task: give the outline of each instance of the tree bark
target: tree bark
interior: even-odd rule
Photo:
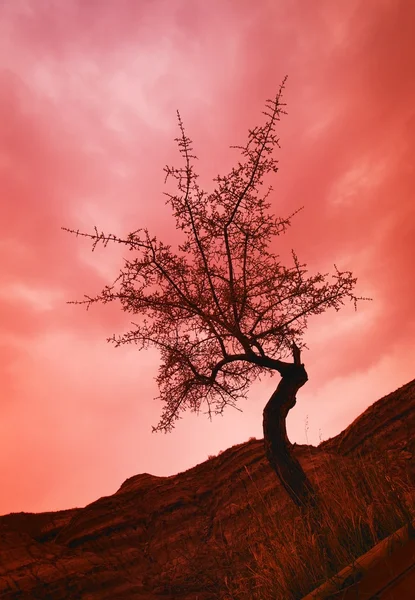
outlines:
[[[296,505],[302,509],[310,507],[317,508],[317,497],[314,489],[298,461],[291,453],[292,444],[288,440],[286,429],[286,418],[289,411],[296,403],[296,394],[299,388],[305,384],[308,378],[304,365],[300,361],[300,351],[294,343],[293,348],[294,363],[281,363],[282,367],[280,371],[282,378],[263,411],[263,420],[264,442],[267,459],[280,480],[284,488]]]

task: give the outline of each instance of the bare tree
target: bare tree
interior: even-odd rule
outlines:
[[[187,137],[178,111],[179,136],[176,140],[184,163],[183,168],[165,167],[166,176],[176,179],[179,195],[166,194],[179,230],[184,240],[175,251],[144,229],[139,229],[122,238],[96,231],[92,234],[61,228],[93,240],[93,250],[100,241],[124,244],[138,255],[125,263],[124,268],[111,286],[105,286],[100,295],[71,303],[79,304],[106,303],[119,299],[124,310],[139,316],[132,330],[121,336],[108,338],[117,345],[134,342],[141,349],[154,345],[161,352],[161,364],[157,378],[163,410],[160,421],[153,431],[170,431],[182,412],[189,409],[198,413],[204,406],[209,416],[222,413],[227,405],[235,407],[238,400],[245,397],[250,384],[264,372],[279,372],[282,378],[276,390],[264,409],[263,422],[266,455],[292,500],[299,506],[314,504],[314,491],[299,463],[291,454],[285,423],[288,412],[295,404],[297,391],[308,379],[301,360],[302,338],[310,315],[319,314],[332,306],[337,312],[345,300],[360,301],[353,293],[356,281],[351,272],[335,270],[331,283],[327,281],[327,274],[308,275],[305,267],[292,251],[293,265],[286,267],[269,249],[270,240],[285,232],[297,210],[286,218],[274,217],[267,200],[272,188],[261,194],[264,175],[278,170],[273,151],[279,144],[275,131],[276,124],[284,113],[282,98],[285,78],[275,98],[266,102],[266,124],[249,130],[247,146],[231,146],[240,150],[243,159],[228,175],[215,177],[216,187],[209,195],[199,187],[193,164],[192,141]],[[293,356],[293,362],[281,361],[286,356]]]

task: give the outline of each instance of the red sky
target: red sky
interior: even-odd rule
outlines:
[[[122,236],[145,225],[161,239],[174,243],[176,232],[163,192],[176,189],[164,184],[164,164],[181,165],[174,139],[177,135],[176,109],[180,110],[188,135],[193,138],[201,184],[209,191],[216,174],[226,174],[240,156],[228,145],[245,143],[248,128],[262,123],[265,100],[273,96],[286,73],[288,114],[280,124],[280,171],[273,180],[272,208],[283,217],[304,204],[287,234],[274,245],[283,257],[292,247],[311,271],[334,272],[333,263],[358,276],[356,295],[371,296],[374,302],[361,302],[357,314],[351,305],[312,318],[304,340],[310,349],[302,354],[309,376],[287,421],[291,442],[303,443],[315,443],[339,433],[370,404],[415,377],[414,181],[415,95],[413,27],[415,4],[404,0],[351,0],[327,1],[251,0],[113,0],[3,0],[0,9],[0,177],[2,198],[0,204],[0,481],[0,513],[55,510],[79,506],[115,492],[127,477],[143,472],[166,476],[180,472],[249,437],[262,437],[262,410],[278,380],[274,378],[252,386],[249,400],[210,422],[204,415],[186,414],[170,435],[150,433],[161,412],[154,380],[158,369],[157,351],[138,352],[133,346],[116,348],[105,339],[128,330],[132,317],[115,304],[86,308],[65,302],[93,295],[113,281],[122,266],[123,251],[114,245],[91,252],[91,243],[60,230],[61,226],[92,232],[93,226]]]

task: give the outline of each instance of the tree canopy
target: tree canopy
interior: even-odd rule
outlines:
[[[270,252],[270,242],[286,231],[298,209],[283,219],[272,214],[268,198],[273,188],[262,191],[264,175],[278,170],[278,162],[272,154],[279,145],[275,126],[285,112],[282,100],[285,78],[274,99],[266,101],[265,124],[249,130],[246,146],[230,146],[240,151],[242,159],[226,176],[217,175],[215,188],[210,194],[200,188],[194,166],[193,142],[188,138],[179,112],[177,112],[180,135],[176,140],[183,163],[180,168],[165,166],[166,180],[171,177],[176,180],[178,195],[166,194],[178,229],[182,231],[185,239],[175,251],[144,228],[131,232],[124,238],[102,232],[82,233],[77,230],[61,228],[93,240],[93,251],[99,242],[114,242],[124,244],[137,255],[126,261],[117,279],[96,297],[84,296],[85,300],[70,302],[77,304],[105,303],[120,300],[123,310],[137,315],[131,331],[108,339],[116,344],[135,343],[141,350],[154,345],[161,353],[161,362],[157,378],[163,410],[160,420],[154,431],[169,431],[185,409],[198,412],[203,406],[209,415],[222,413],[227,405],[236,407],[238,400],[245,397],[250,384],[264,372],[283,371],[282,359],[292,352],[293,344],[301,350],[308,318],[329,308],[339,309],[347,300],[358,302],[353,292],[357,280],[350,271],[335,271],[329,280],[327,273],[310,275],[293,250],[291,266],[282,265],[278,256]]]

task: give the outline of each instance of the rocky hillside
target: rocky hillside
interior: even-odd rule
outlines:
[[[264,509],[264,502],[275,507],[275,514],[283,526],[286,519],[294,519],[296,511],[265,460],[262,440],[252,440],[226,450],[218,456],[182,473],[169,477],[156,477],[149,474],[137,475],[125,481],[115,494],[102,498],[83,508],[41,514],[15,513],[0,517],[0,598],[5,600],[64,599],[104,600],[153,600],[167,598],[182,600],[211,600],[219,597],[217,573],[226,578],[227,559],[236,569],[246,560],[248,531],[255,525],[253,516]],[[341,434],[315,447],[294,445],[293,451],[312,481],[324,482],[328,475],[324,468],[324,459],[329,453],[343,466],[351,464],[356,453],[389,453],[397,469],[403,462],[410,463],[413,475],[414,436],[409,435],[415,430],[415,379],[371,406]]]
[[[373,404],[340,434],[320,444],[319,449],[325,452],[334,452],[343,456],[365,456],[372,455],[376,457],[386,456],[390,459],[392,471],[401,467],[404,462],[408,467],[415,483],[415,462],[411,459],[415,453],[415,379],[395,391],[385,396]]]

